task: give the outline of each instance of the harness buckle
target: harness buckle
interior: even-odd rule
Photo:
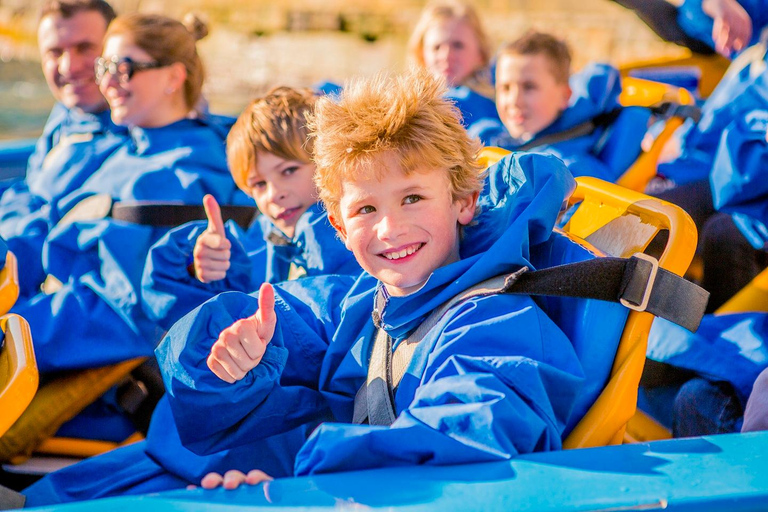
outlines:
[[[643,295],[642,300],[638,303],[631,302],[623,297],[619,297],[619,302],[624,306],[631,310],[642,312],[646,310],[652,293],[659,267],[659,263],[657,259],[642,252],[637,252],[630,257],[636,260],[643,261],[651,265],[646,282],[643,285]],[[630,277],[630,285],[636,278],[640,277],[636,270]]]

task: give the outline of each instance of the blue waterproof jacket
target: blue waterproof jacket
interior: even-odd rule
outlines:
[[[500,123],[498,113],[494,99],[486,96],[474,90],[470,87],[466,85],[461,85],[448,88],[446,97],[454,101],[461,113],[464,126],[471,130],[472,126],[479,121],[484,120],[494,120]]]
[[[303,214],[296,227],[294,239],[288,240],[263,215],[245,232],[232,222],[226,224],[228,238],[232,241],[231,266],[224,280],[205,284],[190,276],[187,270],[196,239],[206,227],[206,222],[193,222],[171,230],[151,248],[145,268],[142,295],[146,312],[164,328],[206,300],[227,289],[247,292],[256,290],[263,281],[276,282],[288,279],[291,264],[304,270],[307,276],[327,274],[359,274],[361,270],[328,221],[326,213],[318,204]],[[257,468],[276,478],[292,474],[295,456],[315,424],[304,425],[286,433],[256,440],[245,445],[204,456],[194,454],[182,446],[167,398],[163,397],[153,414],[146,440],[87,460],[49,475],[24,491],[28,507],[127,494],[139,494],[179,488],[197,483],[210,471],[222,473],[230,469],[248,470]]]
[[[724,131],[713,166],[710,178],[714,206],[720,211],[731,213],[736,225],[749,241],[757,249],[764,249],[768,243],[768,141],[765,136],[768,131],[768,103],[764,110],[753,110],[745,116],[732,122]]]
[[[190,223],[172,230],[153,246],[149,253],[142,283],[144,307],[149,317],[168,330],[181,317],[206,300],[224,291],[239,291],[247,293],[257,290],[262,282],[277,282],[289,279],[291,266],[301,274],[308,276],[331,274],[355,275],[362,272],[351,252],[347,250],[327,218],[327,214],[320,204],[315,204],[303,214],[296,225],[294,239],[288,239],[264,216],[260,216],[246,232],[232,222],[226,223],[227,235],[232,244],[230,266],[225,279],[206,284],[191,276],[186,268],[192,263],[191,256],[197,239],[208,226],[205,222]]]
[[[51,204],[80,187],[127,138],[127,129],[112,123],[109,110],[93,115],[77,109],[69,109],[56,103],[28,162],[26,178],[11,185],[0,197],[0,236],[5,237],[13,251],[19,258],[20,293],[23,298],[33,295],[44,276],[40,257],[44,238],[50,227],[48,216]]]
[[[642,139],[646,131],[651,111],[640,107],[628,107],[623,109],[616,119],[606,127],[599,128],[587,135],[575,136],[559,142],[535,147],[532,151],[554,154],[562,160],[574,176],[592,176],[612,182],[617,180],[640,155]],[[609,65],[593,63],[571,76],[570,83],[572,94],[568,108],[550,125],[536,134],[531,142],[548,135],[565,131],[619,108],[618,99],[622,89],[618,70]],[[469,129],[470,133],[477,136],[487,145],[513,150],[530,141],[518,140],[511,137],[500,121],[484,120]]]
[[[394,397],[398,418],[391,428],[333,423],[321,424],[298,454],[294,472],[300,474],[417,463],[444,464],[505,459],[520,453],[558,448],[585,375],[569,341],[529,296],[491,295],[467,300],[448,312],[420,344]],[[178,322],[156,350],[182,441],[194,450],[206,453],[285,430],[331,413],[338,422],[351,421],[354,396],[366,377],[368,355],[375,330],[371,314],[380,283],[365,273],[355,281],[333,277],[309,278],[276,286],[277,330],[260,364],[236,384],[226,384],[209,371],[204,361],[219,332],[237,319],[250,315],[258,308],[255,297],[234,293],[221,294]],[[529,246],[548,239],[561,205],[573,187],[573,180],[557,158],[532,154],[511,154],[491,169],[477,226],[466,229],[461,248],[461,261],[436,269],[422,290],[405,297],[388,297],[380,316],[384,328],[398,344],[439,305],[482,280],[529,265]]]
[[[714,49],[715,44],[712,38],[713,19],[702,11],[702,0],[685,0],[678,8],[678,22],[683,31],[689,35],[705,43]],[[743,7],[752,20],[752,37],[746,46],[751,46],[759,41],[761,32],[768,23],[768,2],[764,0],[736,0]]]
[[[745,118],[753,110],[768,109],[768,72],[766,68],[768,61],[768,52],[751,59],[734,62],[702,107],[700,121],[695,124],[689,119],[678,130],[676,136],[680,141],[680,155],[672,161],[659,164],[657,173],[679,185],[708,179],[723,132],[727,126],[736,120]]]
[[[13,310],[29,320],[35,346],[38,366],[42,373],[54,371],[102,366],[135,357],[151,355],[159,334],[154,324],[143,314],[140,302],[140,280],[149,247],[168,229],[120,222],[108,218],[57,225],[47,236],[43,250],[43,262],[46,273],[55,277],[63,284],[57,292],[48,295],[40,293],[16,305]],[[211,193],[223,204],[248,200],[236,187],[227,169],[224,148],[224,131],[201,120],[186,119],[162,128],[132,130],[130,140],[116,151],[104,163],[78,190],[61,199],[51,210],[51,218],[57,220],[81,199],[97,193],[108,193],[114,200],[161,200],[199,204],[206,193]]]

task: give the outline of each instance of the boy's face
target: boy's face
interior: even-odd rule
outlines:
[[[340,205],[341,219],[331,219],[344,238],[345,243],[363,269],[384,283],[392,296],[403,296],[418,290],[435,269],[459,260],[459,225],[468,224],[474,216],[477,193],[454,201],[449,190],[448,169],[420,169],[406,176],[393,153],[386,153],[376,161],[383,171],[381,180],[372,178],[347,181],[343,183]]]
[[[315,168],[314,164],[284,159],[271,153],[258,150],[257,155],[257,163],[246,178],[246,184],[261,213],[267,216],[277,228],[290,238],[294,236],[295,226],[302,214],[313,204],[317,201],[317,192],[313,179]]]
[[[555,121],[563,110],[567,108],[571,93],[569,84],[558,82],[553,73],[548,59],[544,54],[524,55],[513,55],[505,54],[500,57],[497,63],[496,98],[498,112],[503,123],[513,137],[528,139]]]
[[[423,40],[423,56],[426,67],[435,75],[445,77],[449,86],[459,85],[478,69],[482,66],[482,57],[478,40],[472,28],[464,21],[460,19],[451,19],[436,22],[426,30]]]

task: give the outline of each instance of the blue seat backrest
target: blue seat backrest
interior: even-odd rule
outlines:
[[[572,342],[578,357],[583,367],[586,379],[564,433],[564,437],[568,434],[589,409],[602,391],[609,379],[612,366],[629,311],[620,304],[591,299],[543,296],[537,296],[535,299],[552,320],[556,323]],[[547,242],[531,247],[531,261],[537,269],[592,259],[598,256],[560,231],[555,231]]]
[[[597,153],[598,159],[610,168],[620,171],[617,178],[633,164],[641,154],[641,144],[647,130],[649,121],[651,117],[651,112],[648,108],[640,107],[624,107],[616,119],[607,129],[605,142]]]

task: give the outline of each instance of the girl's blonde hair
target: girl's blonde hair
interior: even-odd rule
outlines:
[[[490,42],[483,28],[479,17],[474,7],[459,0],[437,0],[426,5],[410,37],[408,44],[408,54],[413,63],[421,67],[425,67],[424,54],[424,38],[427,31],[435,22],[458,19],[465,21],[475,34],[478,42],[481,55],[482,68],[488,67],[492,54]]]

